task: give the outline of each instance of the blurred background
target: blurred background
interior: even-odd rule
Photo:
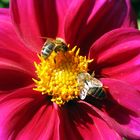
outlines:
[[[138,25],[140,30],[140,0],[131,0],[132,5],[134,10],[135,10],[138,21]]]
[[[130,0],[132,4],[132,6],[135,12],[136,12],[136,15],[138,19],[139,30],[140,28],[140,0]],[[0,0],[0,7],[9,7],[9,0]]]
[[[9,0],[0,0],[0,7],[9,7]]]

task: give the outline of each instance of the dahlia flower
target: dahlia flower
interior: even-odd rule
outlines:
[[[8,9],[0,9],[0,73],[0,140],[32,140],[30,139],[40,140],[120,140],[124,137],[128,139],[140,139],[140,87],[140,80],[139,76],[140,68],[140,32],[132,27],[136,27],[128,0],[66,0],[52,1],[46,0],[42,1],[34,0],[11,0],[10,13]],[[78,81],[73,81],[81,70],[90,73],[94,72],[96,78],[108,89],[105,91],[106,99],[99,100],[89,95],[83,100],[79,99],[79,90],[71,87],[77,87]],[[45,37],[56,39],[58,37],[64,40],[70,49],[64,53],[52,53],[46,60],[40,55]]]

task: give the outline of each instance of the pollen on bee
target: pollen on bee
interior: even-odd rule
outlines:
[[[61,106],[70,100],[72,100],[79,97],[80,92],[79,85],[77,81],[78,75],[79,73],[88,71],[88,64],[92,62],[94,60],[85,59],[87,58],[79,55],[80,50],[79,48],[78,50],[76,45],[74,48],[70,50],[70,49],[64,53],[65,52],[56,53],[53,51],[50,56],[46,59],[45,59],[40,55],[38,55],[38,57],[40,61],[41,62],[37,64],[35,61],[34,65],[36,69],[36,73],[38,78],[32,80],[35,82],[35,86],[33,89],[49,96],[51,96],[51,101]],[[76,50],[77,48],[77,52]]]

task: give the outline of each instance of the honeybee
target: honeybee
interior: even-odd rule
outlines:
[[[95,98],[101,100],[107,97],[106,96],[103,86],[103,84],[98,79],[94,78],[88,73],[82,72],[84,73],[80,73],[78,76],[78,81],[80,90],[80,94],[79,97],[82,101],[83,100],[87,97],[86,96],[90,95]]]
[[[41,51],[41,55],[45,58],[43,59],[46,59],[50,56],[53,51],[57,52],[55,53],[62,51],[60,52],[64,52],[68,51],[68,47],[64,41],[63,39],[59,38],[54,39],[48,38],[47,39],[43,46]]]

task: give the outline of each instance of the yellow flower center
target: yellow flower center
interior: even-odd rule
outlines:
[[[69,101],[79,97],[80,92],[78,80],[78,74],[82,72],[87,72],[88,68],[88,63],[92,62],[92,60],[86,59],[86,55],[85,57],[79,55],[79,53],[80,49],[79,48],[76,52],[76,45],[74,48],[65,52],[60,51],[58,52],[53,51],[50,56],[46,59],[45,59],[40,55],[38,55],[39,59],[40,59],[40,63],[38,65],[35,61],[34,64],[36,69],[36,73],[38,77],[38,79],[33,79],[35,83],[36,88],[35,86],[34,90],[41,92],[42,94],[46,94],[50,96],[51,96],[51,101],[54,102],[59,105],[62,105]]]

